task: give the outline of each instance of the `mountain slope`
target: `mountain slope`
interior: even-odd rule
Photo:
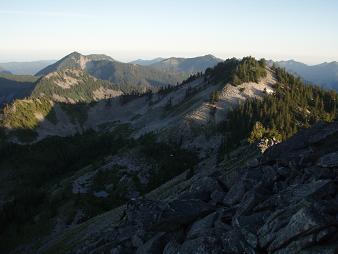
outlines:
[[[30,96],[35,86],[35,81],[36,83],[37,78],[33,76],[24,76],[8,74],[0,74],[0,107],[5,104],[11,102],[16,99],[19,99]]]
[[[337,237],[337,200],[334,196],[338,193],[337,176],[338,123],[329,124],[317,124],[313,128],[302,131],[289,140],[269,150],[253,164],[247,153],[241,153],[237,160],[241,158],[242,164],[232,165],[228,163],[220,167],[205,167],[191,175],[187,171],[139,199],[133,199],[126,204],[94,218],[87,222],[74,227],[43,245],[40,251],[47,253],[86,253],[90,252],[135,253],[266,253],[276,254],[281,253],[334,253],[338,252]]]
[[[87,68],[87,72],[96,77],[104,80],[108,80],[115,84],[118,84],[121,88],[125,88],[126,91],[135,89],[136,88],[143,92],[149,88],[156,88],[171,85],[175,85],[183,81],[188,75],[182,74],[176,74],[168,73],[150,68],[146,66],[142,66],[133,64],[127,64],[115,61],[94,61],[89,64]]]
[[[101,126],[112,126],[117,122],[130,124],[135,130],[133,135],[137,137],[149,132],[165,132],[164,138],[170,138],[172,131],[176,138],[189,136],[207,129],[211,130],[222,124],[224,133],[230,131],[236,139],[228,143],[236,144],[251,131],[256,122],[261,122],[267,130],[275,130],[285,138],[293,134],[300,128],[311,124],[320,119],[331,120],[335,118],[337,111],[337,94],[321,90],[311,86],[306,86],[299,80],[279,69],[273,70],[264,68],[264,61],[257,61],[252,58],[243,58],[242,60],[230,59],[205,72],[204,76],[196,75],[180,85],[175,87],[162,88],[157,93],[129,94],[119,95],[117,91],[112,98],[100,101],[81,107],[82,122],[72,121],[72,117],[67,117],[67,113],[57,107],[57,120],[55,126],[46,121],[42,120],[36,129],[39,140],[51,135],[68,136],[79,130],[79,126],[85,130],[92,129],[100,131]],[[68,93],[77,96],[71,99],[80,101],[90,94],[82,92],[81,97],[76,90],[77,86],[63,88],[55,84],[53,86],[60,90],[59,99]],[[233,125],[227,126],[222,123],[229,116]],[[249,100],[248,103],[242,103],[249,99],[260,98],[264,101]],[[69,105],[69,110],[74,111],[81,110]],[[48,91],[49,98],[53,98],[53,91]],[[35,93],[36,97],[41,96],[41,92]],[[46,81],[41,87],[49,86]],[[236,106],[242,102],[241,108]]]
[[[284,68],[289,71],[298,75],[305,80],[315,84],[319,84],[325,88],[338,90],[338,62],[324,63],[310,66],[293,60],[288,61],[284,61],[276,62],[277,65]]]
[[[56,62],[55,60],[40,60],[42,61],[22,62],[12,62],[0,63],[0,67],[1,67],[9,71],[14,74],[19,75],[34,75],[39,71],[44,68]]]
[[[114,60],[110,57],[103,55],[91,55],[85,56],[75,52],[74,52],[55,63],[38,72],[37,75],[46,75],[54,71],[65,70],[70,68],[83,70],[87,72],[98,79],[107,80],[124,88],[124,90],[129,92],[135,90],[142,92],[149,88],[153,88],[161,86],[175,85],[188,76],[168,73],[152,69],[144,66],[122,63]]]
[[[36,73],[37,76],[41,76],[46,75],[52,72],[60,70],[68,69],[69,68],[86,70],[86,65],[92,61],[96,61],[103,60],[113,61],[114,60],[110,57],[105,55],[95,55],[97,54],[85,56],[77,52],[73,52],[53,64],[52,64],[41,70]]]
[[[99,80],[79,69],[67,69],[50,73],[42,78],[38,81],[34,90],[32,93],[32,97],[45,97],[57,102],[78,103],[89,103],[96,100],[105,99],[120,95],[122,94],[121,90],[115,85],[107,81]]]
[[[264,74],[251,75],[246,78],[242,77],[238,72],[235,76],[236,66],[241,62],[237,60],[229,60],[224,64],[220,64],[220,67],[215,67],[215,73],[210,71],[204,76],[196,75],[180,85],[175,87],[169,87],[160,89],[157,93],[123,95],[106,100],[98,101],[85,107],[85,120],[81,124],[81,128],[86,130],[91,129],[99,130],[101,125],[114,125],[115,122],[128,123],[136,130],[134,135],[138,136],[152,131],[157,132],[164,131],[168,132],[164,137],[169,137],[171,131],[178,128],[184,137],[186,131],[191,132],[191,129],[195,129],[212,128],[213,125],[218,124],[225,119],[228,110],[247,98],[260,97],[264,96],[264,91],[271,91],[275,82],[270,71],[265,71]],[[55,108],[61,114],[56,114],[58,120],[56,126],[50,125],[49,121],[42,120],[38,127],[34,130],[38,133],[39,140],[51,135],[65,136],[72,135],[79,126],[77,122],[73,123],[71,118],[65,117],[63,111]],[[74,94],[73,89],[76,89],[77,85],[66,88],[62,88],[54,83],[53,86],[59,90],[58,95],[61,102],[60,97],[66,98],[66,94]],[[34,91],[35,98],[42,95],[44,87],[53,87],[47,82],[41,82]],[[55,91],[54,88],[45,92],[48,97],[53,99]],[[217,101],[211,98],[213,94],[220,94]],[[224,76],[217,76],[221,70],[228,74]],[[257,62],[249,60],[249,64],[253,64],[254,67]],[[49,73],[43,80],[49,81]],[[229,83],[239,82],[235,87]],[[61,85],[64,85],[64,81],[65,77],[62,77]],[[244,59],[240,66],[246,66]],[[255,72],[259,69],[256,65]],[[68,125],[66,130],[63,125]],[[57,78],[60,72],[56,72]],[[55,76],[52,77],[55,82]],[[69,105],[70,110],[73,107]],[[76,110],[76,104],[73,108]]]
[[[151,64],[150,67],[156,69],[167,72],[175,73],[190,73],[190,74],[199,72],[203,72],[208,68],[214,67],[216,65],[220,62],[222,61],[222,60],[211,55],[207,55],[198,57],[190,58],[176,58],[174,57],[170,58]]]

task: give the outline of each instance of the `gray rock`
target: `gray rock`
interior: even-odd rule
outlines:
[[[317,253],[324,254],[334,254],[338,253],[338,243],[333,243],[335,244],[322,245],[308,248],[299,252],[301,254],[319,254]]]
[[[236,216],[237,217],[241,215],[247,215],[251,213],[252,213],[254,207],[264,200],[266,197],[266,195],[262,194],[259,190],[259,188],[256,188],[252,190],[247,192],[243,197],[241,201],[238,206],[235,217]]]
[[[166,245],[165,234],[164,232],[159,232],[161,233],[157,233],[154,237],[149,240],[143,245],[137,249],[136,254],[155,254],[162,253],[163,250],[165,245]]]
[[[325,168],[338,167],[338,152],[333,152],[335,153],[330,153],[325,155],[320,158],[317,164],[320,166]]]
[[[290,169],[287,167],[278,167],[277,172],[279,175],[285,177],[289,175],[290,173]]]
[[[181,225],[187,225],[199,218],[206,215],[211,212],[214,208],[213,206],[201,200],[195,199],[190,200],[175,200],[171,202],[164,208],[160,217],[157,224],[152,228],[155,230],[161,230],[169,231],[173,230],[177,228]]]
[[[125,225],[127,226],[120,227],[118,230],[118,238],[120,242],[124,241],[128,239],[132,239],[130,238],[133,237],[137,229],[134,225]]]
[[[302,208],[290,218],[288,224],[281,228],[277,233],[275,239],[271,243],[268,248],[269,251],[272,252],[279,249],[284,246],[290,243],[293,245],[292,250],[296,253],[302,249],[307,247],[312,243],[316,242],[316,234],[324,228],[330,226],[329,220],[316,212],[313,208]],[[297,241],[297,237],[301,238]]]
[[[221,240],[215,237],[201,237],[192,240],[188,240],[183,243],[178,253],[183,254],[219,254],[224,253],[222,249]]]
[[[215,221],[219,215],[215,212],[193,223],[187,235],[187,238],[191,238],[191,239],[196,237],[200,235],[199,234],[207,229],[209,229],[212,227],[213,227]]]
[[[143,244],[143,242],[141,238],[136,234],[134,235],[133,235],[131,239],[132,243],[132,245],[136,248],[141,247]]]
[[[221,190],[221,189],[218,183],[214,178],[208,177],[204,177],[196,181],[195,180],[190,188],[190,192],[206,192],[210,194],[211,193],[215,190]]]
[[[163,250],[163,254],[175,254],[179,253],[180,246],[181,246],[176,239],[171,239],[166,245]]]
[[[147,229],[151,227],[152,225],[157,223],[162,212],[162,207],[160,206],[164,205],[157,201],[148,200],[144,199],[137,199],[139,200],[132,201],[127,204],[126,215],[126,219],[128,224],[133,224],[138,226],[138,228]]]
[[[222,203],[224,199],[226,194],[222,191],[216,190],[212,192],[210,196],[211,200],[216,204],[218,203]]]
[[[226,195],[223,201],[223,203],[229,206],[231,206],[239,202],[245,193],[246,190],[245,185],[243,181],[241,181],[237,184],[232,186],[229,191]]]
[[[281,229],[286,225],[287,225],[292,215],[302,208],[310,205],[310,203],[306,202],[300,202],[295,205],[275,210],[269,217],[265,219],[264,225],[260,228],[259,229],[257,233],[258,233],[259,244],[262,248],[266,248],[277,236],[277,232]]]
[[[252,254],[256,253],[255,251],[247,242],[240,231],[236,229],[227,232],[221,236],[222,244],[222,248],[225,253],[247,253]]]

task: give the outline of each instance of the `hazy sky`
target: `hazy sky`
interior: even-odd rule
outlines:
[[[127,61],[139,58],[149,59],[155,57],[183,56],[187,57],[211,53],[222,58],[234,56],[239,57],[247,55],[276,59],[296,59],[310,64],[325,61],[338,61],[338,0],[171,0],[45,0],[0,0],[0,7],[0,61],[50,59],[57,59],[73,51],[78,51],[85,54],[92,53],[105,53],[119,60]]]

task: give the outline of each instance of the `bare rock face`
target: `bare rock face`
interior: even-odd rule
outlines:
[[[312,128],[302,131],[286,142],[278,144],[267,150],[260,162],[234,169],[224,186],[221,182],[222,176],[231,174],[220,170],[196,180],[191,186],[161,201],[143,198],[132,201],[126,207],[125,213],[120,222],[105,238],[101,235],[101,243],[96,239],[100,244],[93,249],[89,248],[91,242],[83,244],[81,251],[75,248],[74,253],[173,253],[187,254],[191,253],[208,254],[228,253],[307,254],[322,253],[333,254],[338,252],[338,167],[337,163],[338,123],[327,124],[321,123]],[[102,245],[109,246],[107,250],[100,252]]]

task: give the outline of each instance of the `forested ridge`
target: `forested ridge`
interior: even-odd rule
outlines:
[[[283,69],[275,66],[272,69],[277,80],[277,84],[274,86],[275,91],[272,95],[267,94],[261,99],[250,99],[236,107],[228,113],[227,121],[221,127],[222,132],[226,133],[226,142],[229,146],[233,146],[245,138],[251,137],[250,142],[253,142],[264,136],[269,137],[273,137],[280,141],[288,138],[295,134],[300,128],[307,128],[319,120],[328,121],[332,121],[337,118],[337,112],[338,96],[336,92],[325,90],[317,86],[305,84],[301,79],[289,73]]]

